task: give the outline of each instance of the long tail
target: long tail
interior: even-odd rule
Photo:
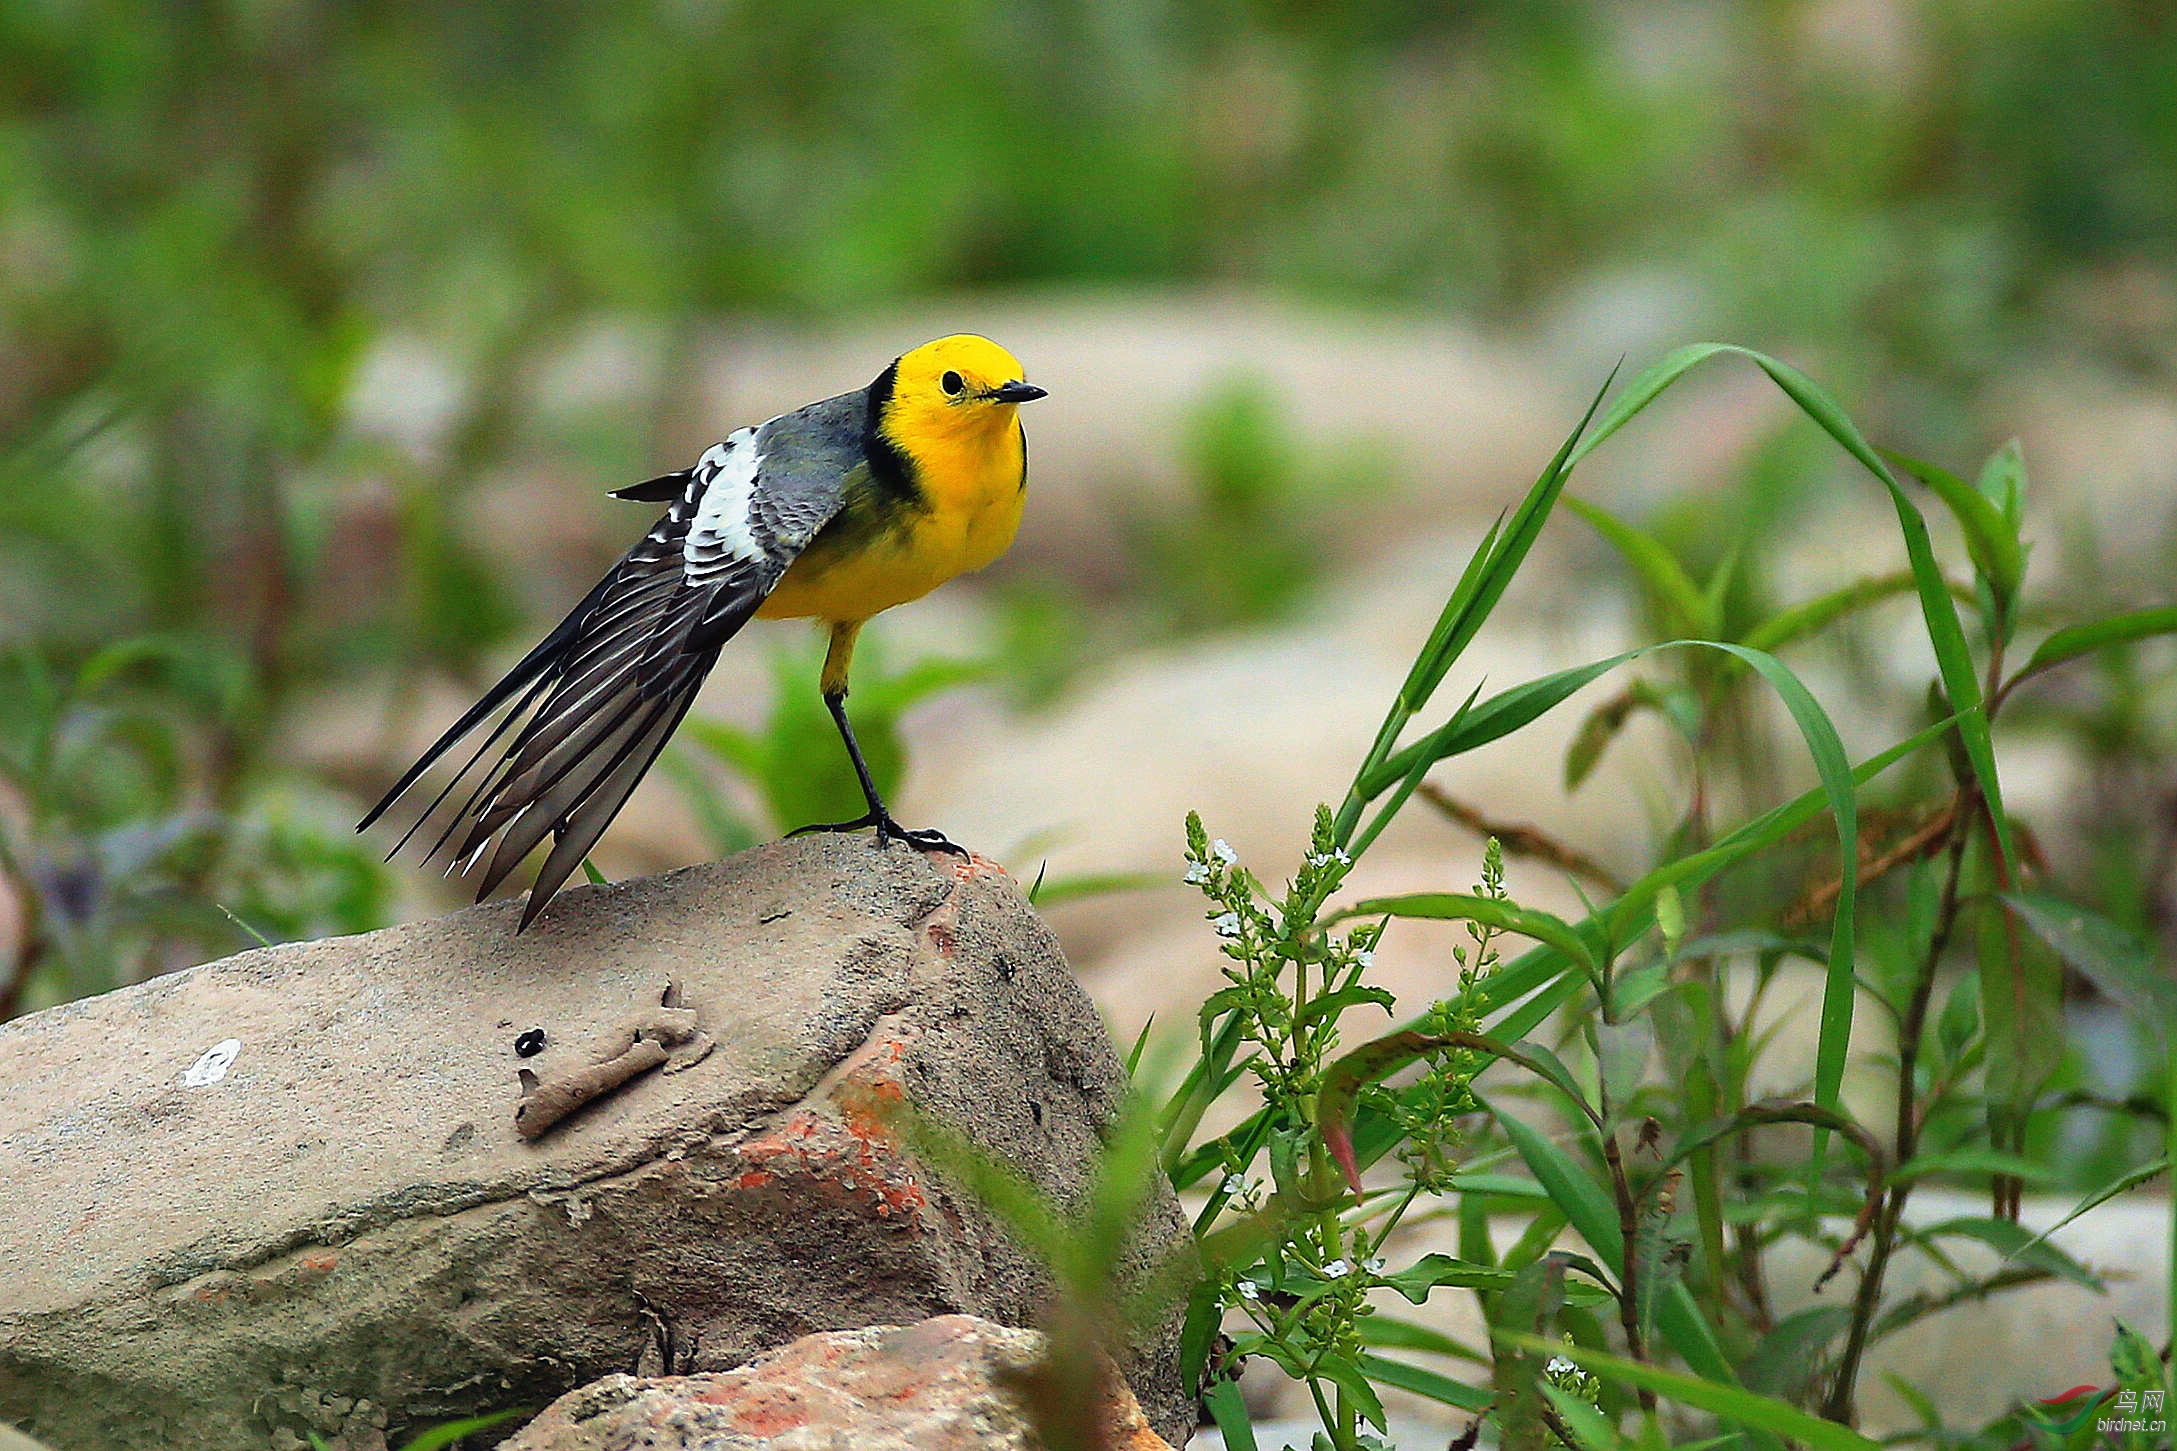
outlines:
[[[550,834],[555,842],[538,874],[519,925],[525,929],[548,904],[628,799],[685,715],[724,642],[751,616],[765,593],[762,581],[748,578],[690,587],[675,556],[637,546],[550,634],[441,736],[360,823],[359,831],[375,823],[438,762],[503,708],[505,713],[392,849],[398,853],[504,741],[504,747],[445,821],[427,855],[448,857],[450,871],[468,872],[488,855],[476,896],[481,902]]]

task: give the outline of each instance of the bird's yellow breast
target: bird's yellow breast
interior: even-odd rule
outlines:
[[[898,512],[845,551],[813,548],[793,564],[757,612],[762,617],[814,617],[835,622],[857,622],[926,594],[956,575],[984,568],[1005,552],[1016,534],[1025,498],[1025,445],[1020,425],[1009,406],[1000,427],[968,430],[892,431],[892,442],[910,462],[921,496],[920,505],[899,505]]]

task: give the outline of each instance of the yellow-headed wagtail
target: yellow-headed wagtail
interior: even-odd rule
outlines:
[[[925,344],[898,358],[869,385],[734,432],[688,468],[616,492],[616,497],[669,505],[664,515],[552,632],[426,751],[358,826],[367,829],[443,755],[511,701],[511,708],[393,850],[397,852],[502,738],[506,746],[442,831],[430,854],[451,848],[452,868],[467,872],[491,850],[477,894],[480,901],[550,833],[555,842],[538,874],[519,925],[533,921],[614,818],[682,719],[723,646],[751,617],[816,617],[830,627],[820,687],[857,773],[869,810],[858,820],[803,829],[847,830],[874,825],[878,844],[899,838],[921,848],[960,851],[939,832],[902,830],[880,797],[845,712],[849,664],[858,632],[869,618],[998,558],[1014,537],[1026,490],[1026,447],[1016,405],[1044,396],[1005,349],[979,336],[956,335]]]

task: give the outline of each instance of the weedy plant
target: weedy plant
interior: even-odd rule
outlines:
[[[1190,816],[1185,871],[1230,964],[1198,1016],[1198,1053],[1158,1113],[1162,1167],[1195,1208],[1205,1273],[1190,1299],[1184,1357],[1230,1447],[1255,1446],[1233,1368],[1259,1356],[1305,1387],[1331,1451],[1386,1445],[1382,1388],[1395,1387],[1470,1413],[1509,1451],[1680,1445],[1689,1434],[1750,1447],[1873,1448],[1855,1428],[1867,1352],[1922,1318],[2049,1278],[2099,1288],[2096,1274],[2018,1223],[2023,1185],[2052,1180],[2052,1126],[2078,1111],[2125,1113],[2169,1133],[2167,1103],[2099,1100],[2062,1087],[2064,969],[2160,1024],[2177,1017],[2177,994],[2145,942],[2056,892],[2026,828],[2005,810],[1994,727],[2013,694],[2067,661],[2177,631],[2177,607],[2057,624],[2024,653],[2024,467],[2015,446],[1998,451],[1973,480],[1875,448],[1813,381],[1773,357],[1707,344],[1672,353],[1585,417],[1525,498],[1476,548],[1340,804],[1318,809],[1301,867],[1275,891]],[[1754,617],[1728,610],[1730,561],[1699,583],[1659,540],[1589,504],[1572,505],[1632,564],[1678,636],[1457,704],[1439,724],[1413,729],[1525,560],[1577,464],[1698,364],[1723,355],[1750,360],[1880,485],[1893,505],[1909,565]],[[1648,672],[1579,731],[1566,772],[1576,784],[1632,711],[1662,710],[1694,748],[1694,788],[1655,865],[1574,921],[1521,905],[1506,891],[1501,844],[1491,839],[1474,889],[1342,901],[1352,867],[1419,792],[1432,767],[1517,732],[1614,669]],[[1911,596],[1936,665],[1921,727],[1857,763],[1782,653],[1897,595]],[[1820,785],[1724,825],[1702,774],[1760,721],[1755,690],[1782,704]],[[1800,1097],[1758,1098],[1750,1088],[1770,1037],[1765,997],[1790,959],[1815,964],[1823,979],[1812,1076]],[[1423,920],[1466,924],[1438,1002],[1400,1004],[1368,971],[1383,934]],[[1491,1341],[1471,1346],[1384,1307],[1386,1290],[1416,1304],[1454,1288],[1478,1296]],[[1823,1269],[1810,1308],[1780,1309],[1770,1260],[1787,1242],[1810,1246]],[[1854,1056],[1883,1065],[1894,1078],[1895,1113],[1862,1123],[1841,1095]],[[2008,1447],[2018,1418],[1974,1431],[1944,1425],[1925,1394],[1898,1381],[1898,1394],[1925,1413],[1924,1445]],[[1930,1180],[1985,1187],[1987,1214],[1907,1219],[1910,1196]],[[1911,482],[1917,481],[1956,523],[1969,573],[1946,573]],[[2075,1215],[2168,1169],[2169,1159],[2131,1164],[2085,1195]],[[2119,1340],[2120,1373],[2163,1387],[2162,1359],[2135,1336]],[[1924,1256],[1940,1287],[1899,1297],[1885,1286],[1901,1255]],[[1410,1230],[1430,1221],[1455,1226],[1458,1254],[1405,1252]],[[1516,846],[1577,867],[1577,855],[1521,837]],[[1953,1254],[1962,1241],[1994,1251],[1992,1270]],[[1834,842],[1833,857],[1809,856],[1808,833]]]

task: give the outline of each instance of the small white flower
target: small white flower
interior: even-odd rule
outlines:
[[[1343,849],[1335,849],[1328,853],[1311,853],[1307,859],[1308,865],[1318,869],[1330,866],[1334,863],[1343,866],[1350,866],[1351,857]]]
[[[1546,1364],[1544,1372],[1546,1376],[1562,1376],[1574,1373],[1579,1369],[1575,1363],[1562,1356],[1555,1356]]]
[[[1242,926],[1240,916],[1235,912],[1227,912],[1212,920],[1213,929],[1220,937],[1235,938],[1240,937]]]
[[[1222,1188],[1224,1193],[1229,1196],[1242,1195],[1245,1191],[1245,1182],[1242,1176],[1237,1173],[1227,1174],[1222,1183]]]
[[[1250,1281],[1242,1280],[1237,1283],[1237,1292],[1241,1298],[1250,1301],[1259,1300],[1260,1292],[1256,1285]]]
[[[1345,1258],[1338,1258],[1325,1265],[1322,1272],[1325,1278],[1332,1279],[1342,1278],[1351,1272],[1351,1265]]]
[[[1363,1268],[1371,1274],[1379,1274],[1385,1267],[1385,1260],[1380,1257],[1373,1257],[1363,1262]]]
[[[1374,962],[1374,953],[1372,948],[1363,948],[1354,953],[1353,958],[1354,962],[1364,971],[1371,969]]]
[[[1203,864],[1198,862],[1190,864],[1184,877],[1184,882],[1189,885],[1199,885],[1209,880],[1209,869]]]
[[[1233,865],[1237,860],[1235,850],[1222,838],[1215,840],[1212,845],[1212,851],[1219,861],[1227,865]]]

